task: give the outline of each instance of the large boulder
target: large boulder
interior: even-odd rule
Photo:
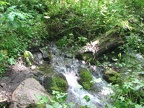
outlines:
[[[66,92],[68,88],[68,84],[66,78],[61,74],[54,74],[54,75],[49,77],[49,76],[45,78],[44,82],[44,86],[46,90],[50,93],[52,93],[53,90],[62,92]]]
[[[22,81],[28,78],[34,76],[29,72],[30,73],[26,72],[25,73],[23,72],[19,72],[21,73],[17,73],[9,74],[9,76],[2,77],[0,80],[0,108],[3,108],[5,106],[6,108],[10,108],[8,107],[11,102],[11,97],[13,92],[19,85]]]
[[[92,81],[91,83],[92,79],[92,76],[90,72],[91,71],[89,71],[85,68],[80,68],[79,71],[79,78],[80,76],[79,82],[83,87],[84,89],[89,90],[90,90],[93,85]]]
[[[21,83],[12,94],[12,105],[11,103],[10,108],[25,108],[30,104],[35,104],[39,101],[36,97],[36,95],[40,96],[45,95],[43,96],[48,96],[47,92],[46,91],[43,87],[38,81],[33,78],[29,78],[27,79],[22,82]]]
[[[107,69],[103,76],[104,79],[108,82],[113,84],[117,84],[120,83],[121,78],[120,77],[120,73],[117,72],[111,69]]]

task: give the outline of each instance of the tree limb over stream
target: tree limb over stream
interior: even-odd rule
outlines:
[[[114,32],[116,33],[107,33],[103,36],[99,37],[95,40],[94,41],[89,43],[81,48],[81,50],[79,50],[77,56],[76,54],[76,58],[81,59],[83,59],[87,61],[86,59],[89,58],[85,56],[90,56],[92,57],[93,55],[93,59],[95,59],[99,57],[101,55],[105,53],[110,50],[112,50],[116,48],[117,48],[124,43],[124,40],[122,36],[119,35],[121,34]]]

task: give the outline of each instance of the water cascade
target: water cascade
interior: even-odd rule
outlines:
[[[67,54],[62,53],[55,45],[51,45],[49,46],[51,53],[52,51],[52,60],[51,65],[53,69],[59,73],[61,73],[65,76],[69,86],[68,93],[68,97],[67,101],[69,102],[73,102],[77,105],[82,105],[82,106],[86,105],[91,107],[89,108],[104,108],[105,104],[108,102],[109,98],[109,94],[112,92],[109,87],[108,87],[106,82],[102,79],[101,69],[95,66],[88,65],[85,63],[81,61],[79,61],[73,57],[69,57],[65,55]],[[82,67],[86,68],[92,72],[92,73],[96,73],[91,76],[93,76],[93,80],[95,83],[94,82],[94,87],[96,90],[91,91],[87,91],[84,89],[82,87],[78,82],[79,76],[78,71],[80,67]],[[84,96],[88,96],[90,99],[89,103],[88,101],[87,103],[85,99],[84,100]]]

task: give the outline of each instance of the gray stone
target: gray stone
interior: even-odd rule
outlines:
[[[43,87],[38,81],[33,78],[29,78],[27,79],[22,82],[21,83],[12,94],[12,102],[13,102],[10,106],[10,108],[25,108],[30,104],[34,104],[38,102],[38,100],[35,95],[42,96],[40,95],[48,96],[48,95],[46,91]]]
[[[39,65],[43,64],[43,57],[41,52],[37,52],[39,53],[35,53],[34,56],[34,61],[33,59],[34,64]]]
[[[40,60],[43,58],[41,53],[38,53],[37,56]]]
[[[50,49],[46,49],[42,48],[40,50],[42,54],[44,62],[45,61],[46,61],[50,62],[52,58],[52,53],[48,50]]]
[[[120,84],[121,81],[120,77],[120,73],[119,73],[112,69],[107,69],[104,74],[103,77],[107,82],[114,84]]]

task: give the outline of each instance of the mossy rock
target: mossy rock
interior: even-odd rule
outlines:
[[[52,76],[54,77],[46,77],[44,81],[44,86],[47,91],[52,94],[52,92],[53,90],[62,92],[66,92],[68,88],[68,84],[65,78],[62,74],[58,74],[56,75]]]
[[[93,83],[91,83],[92,79],[91,73],[85,68],[81,68],[79,72],[79,76],[80,78],[79,82],[83,87],[84,89],[89,90],[90,90],[93,85]]]
[[[120,82],[120,74],[117,72],[113,70],[108,69],[108,71],[107,69],[103,76],[104,79],[108,82],[114,84],[119,84]]]
[[[76,54],[76,58],[80,60],[84,60],[89,63],[94,64],[96,64],[96,60],[93,58],[95,58],[92,52],[86,52],[84,53],[80,53]]]

